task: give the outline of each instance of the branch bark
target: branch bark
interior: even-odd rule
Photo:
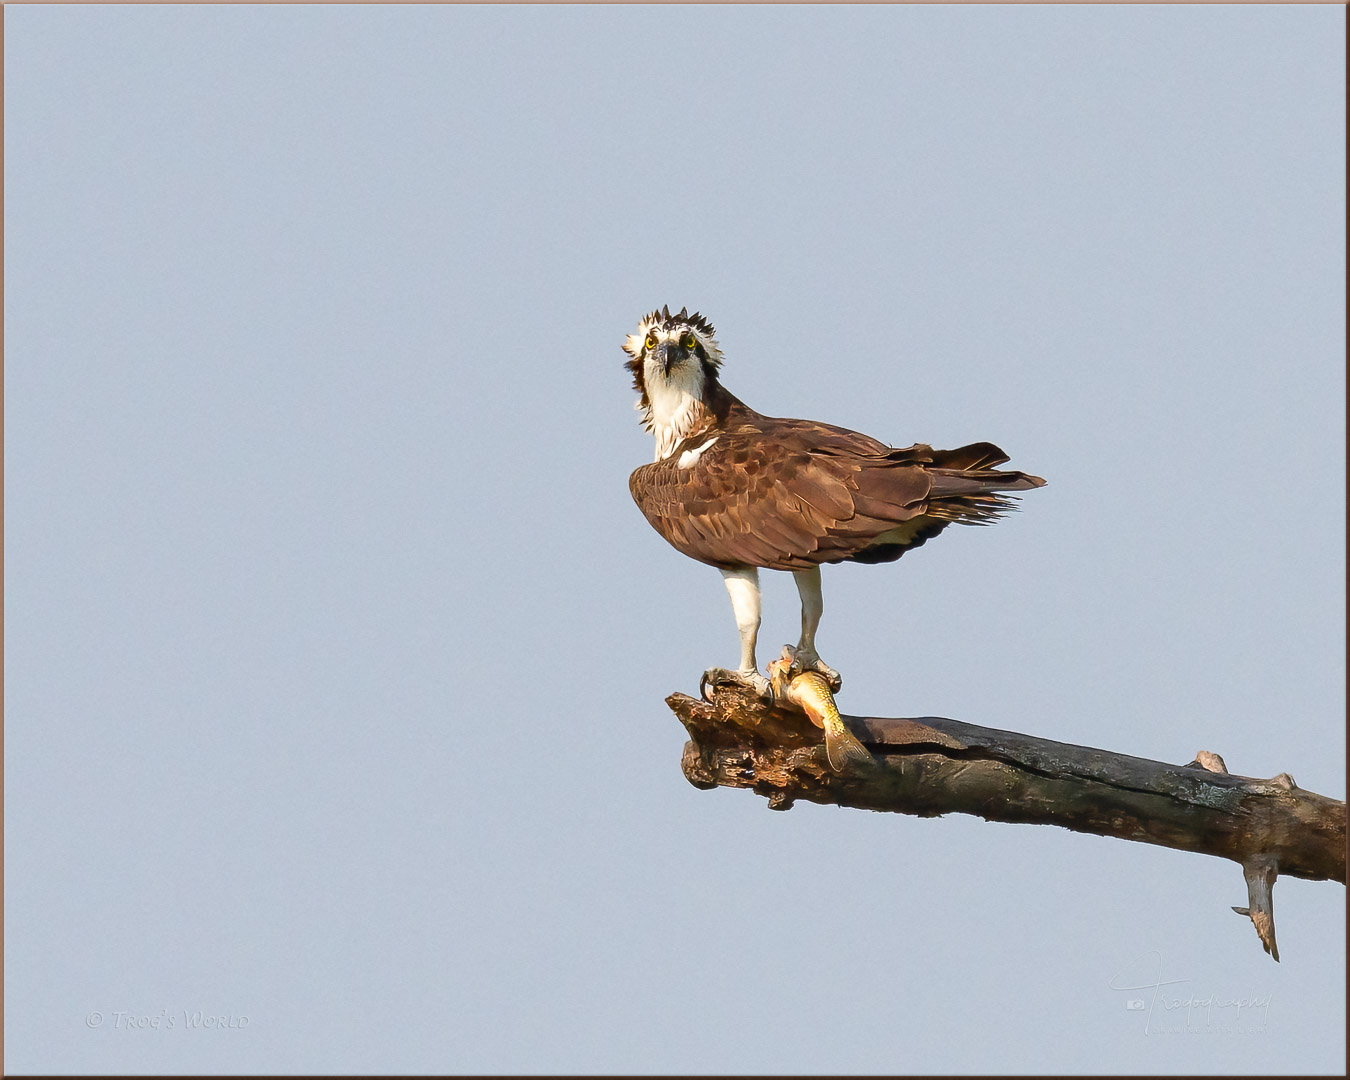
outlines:
[[[796,800],[929,817],[956,812],[1002,822],[1058,825],[1068,829],[1223,857],[1242,865],[1249,888],[1248,907],[1233,909],[1250,916],[1267,951],[1278,961],[1270,895],[1277,874],[1346,883],[1347,804],[1299,788],[1286,772],[1266,780],[1228,774],[1220,756],[1202,751],[1187,765],[1176,765],[940,718],[879,718],[843,716],[844,723],[874,756],[874,762],[837,773],[828,765],[820,732],[803,713],[761,702],[751,691],[735,686],[714,686],[709,702],[676,693],[665,699],[690,734],[682,762],[685,776],[696,788],[743,787],[768,797],[770,809],[787,810]]]

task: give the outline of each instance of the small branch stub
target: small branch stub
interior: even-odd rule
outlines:
[[[1248,907],[1233,907],[1233,912],[1250,917],[1265,950],[1278,963],[1279,957],[1275,934],[1273,911],[1273,890],[1277,877],[1277,867],[1275,861],[1267,856],[1258,856],[1243,864],[1243,870],[1248,889]]]
[[[1197,752],[1195,759],[1191,762],[1191,767],[1199,767],[1211,772],[1226,774],[1228,770],[1221,756],[1211,752],[1203,750]]]

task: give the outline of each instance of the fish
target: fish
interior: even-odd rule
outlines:
[[[767,668],[775,702],[794,705],[806,714],[824,732],[826,755],[833,772],[843,773],[849,765],[864,765],[873,763],[873,756],[848,729],[841,718],[828,682],[824,676],[815,671],[806,671],[792,677],[789,672],[796,653],[790,646],[784,646],[781,658],[770,663]]]

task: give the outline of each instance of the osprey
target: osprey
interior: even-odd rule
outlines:
[[[746,684],[762,696],[770,696],[769,681],[758,671],[755,653],[761,614],[759,568],[792,571],[801,599],[801,636],[791,671],[818,671],[838,690],[841,679],[816,653],[815,637],[822,611],[820,564],[841,562],[880,563],[894,561],[954,523],[986,525],[1013,507],[1008,493],[1044,486],[1041,477],[994,468],[1009,459],[997,446],[982,442],[945,452],[920,444],[897,450],[866,435],[820,422],[762,416],[731,394],[718,380],[723,357],[712,324],[698,313],[671,314],[668,306],[644,317],[624,345],[645,428],[655,436],[655,461],[631,473],[629,490],[647,520],[676,550],[722,571],[742,641],[739,670],[709,669],[705,680]]]

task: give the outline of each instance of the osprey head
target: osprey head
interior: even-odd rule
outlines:
[[[667,306],[645,316],[622,346],[630,358],[625,365],[632,374],[634,388],[641,395],[637,407],[643,414],[644,426],[648,430],[661,426],[666,413],[685,397],[704,402],[707,388],[717,381],[717,370],[723,361],[712,324],[698,313],[690,315],[685,307],[673,315]]]

